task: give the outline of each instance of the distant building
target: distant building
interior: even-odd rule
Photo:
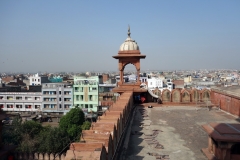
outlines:
[[[123,76],[123,81],[124,83],[129,82],[129,80],[128,76]],[[116,76],[116,78],[115,76],[116,82],[120,82],[120,76]]]
[[[182,80],[173,80],[173,89],[178,88],[184,88],[184,80],[180,79]]]
[[[162,88],[163,88],[163,80],[159,78],[151,77],[152,78],[148,78],[147,81],[147,85],[149,89]]]
[[[46,84],[42,84],[42,100],[43,98],[42,105],[42,112],[62,112],[66,113],[67,112],[72,108],[73,104],[73,95],[72,86],[66,83],[44,83]]]
[[[15,77],[13,76],[8,76],[6,77],[2,77],[2,81],[1,79],[2,83],[8,84],[6,83],[8,83],[15,79]]]
[[[147,86],[149,90],[153,90],[157,89],[162,91],[163,89],[167,89],[171,91],[173,90],[173,84],[170,79],[166,80],[166,83],[164,83],[162,78],[158,78],[149,76],[147,78]]]
[[[5,111],[21,111],[19,112],[26,111],[40,111],[42,102],[42,93],[40,92],[0,92],[0,108],[2,108],[4,112]]]
[[[58,76],[56,77],[50,77],[49,80],[51,83],[58,83],[63,82],[63,78]]]
[[[99,84],[99,93],[108,92],[112,92],[112,89],[116,87],[116,84]]]
[[[173,86],[173,82],[170,81],[172,80],[167,80],[167,89],[171,91],[174,89]]]
[[[39,76],[38,73],[34,75],[29,77],[30,83],[30,85],[41,85],[43,83],[47,83],[51,82],[49,81],[47,76]]]
[[[137,76],[134,74],[132,74],[128,76],[128,81],[131,82],[136,82],[137,80]]]
[[[192,78],[189,74],[188,76],[184,77],[184,83],[188,84],[192,82]]]
[[[38,74],[38,73],[34,75],[29,77],[30,83],[30,85],[41,85],[41,78]]]
[[[20,92],[21,90],[21,86],[13,86],[2,84],[0,82],[0,92]]]
[[[98,95],[99,97],[99,77],[97,76],[85,76],[87,77],[82,76],[80,77],[74,77],[74,83],[73,87],[74,93],[74,106],[80,107],[84,110],[88,112],[98,112],[99,100]]]
[[[143,77],[139,77],[140,79],[141,84],[142,83],[147,82],[147,79],[149,79],[145,76],[141,76]]]
[[[109,79],[109,75],[108,74],[104,74],[103,73],[102,78],[103,83],[107,82]]]

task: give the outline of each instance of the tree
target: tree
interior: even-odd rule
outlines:
[[[81,132],[81,125],[84,123],[85,119],[83,111],[78,107],[74,107],[76,108],[73,108],[65,115],[60,119],[60,121],[59,125],[60,129],[65,130],[68,134],[69,135],[71,140],[75,140],[73,139],[78,137],[76,136],[79,136]]]
[[[3,126],[2,135],[3,142],[4,144],[15,145],[19,145],[21,141],[22,137],[21,139],[22,134],[21,129],[21,118],[17,117],[15,117],[12,122],[12,125],[5,126],[5,125]]]
[[[17,149],[18,150],[24,152],[33,152],[37,151],[38,145],[38,140],[35,138],[38,136],[39,132],[41,132],[43,128],[41,124],[37,122],[30,120],[32,121],[25,121],[25,122],[21,124],[21,140],[19,145]]]
[[[89,121],[85,121],[81,127],[82,130],[89,130],[91,126],[91,123]]]
[[[47,126],[49,127],[45,127],[39,134],[37,139],[38,139],[39,146],[38,147],[38,152],[45,153],[53,153],[55,154],[60,152],[65,151],[67,150],[67,146],[70,144],[70,140],[68,134],[63,130],[58,127],[53,127]]]
[[[30,120],[32,121],[26,121],[22,124],[21,131],[22,129],[22,134],[29,134],[30,138],[34,138],[43,128],[41,124],[37,122]]]
[[[3,142],[6,144],[15,145],[19,146],[17,148],[18,151],[27,152],[33,152],[37,150],[37,146],[38,142],[36,139],[36,138],[43,128],[40,123],[33,121],[25,121],[23,124],[20,117],[15,117],[12,122],[12,125],[4,126],[3,131]]]

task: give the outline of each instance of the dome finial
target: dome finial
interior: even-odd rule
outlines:
[[[131,33],[130,32],[130,25],[128,25],[128,36],[129,38]]]

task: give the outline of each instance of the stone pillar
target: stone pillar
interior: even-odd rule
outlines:
[[[124,83],[124,79],[123,70],[120,70],[120,84],[123,84]]]
[[[137,83],[141,83],[139,82],[140,78],[140,69],[138,69],[137,72],[137,77],[138,75],[137,79]]]

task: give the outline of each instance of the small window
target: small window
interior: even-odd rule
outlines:
[[[35,97],[35,100],[40,100],[40,97]]]
[[[13,96],[7,96],[7,100],[13,100]]]
[[[32,97],[25,97],[25,100],[32,100]]]
[[[13,108],[13,104],[7,104],[7,108]]]
[[[32,107],[32,105],[25,105],[26,110],[27,109],[31,109]]]
[[[40,105],[35,105],[35,109],[40,109]]]
[[[70,106],[69,105],[65,105],[65,108],[69,108]]]
[[[22,109],[22,105],[16,105],[16,108],[20,109],[21,107]]]
[[[89,101],[93,101],[93,96],[91,95],[89,95]]]

